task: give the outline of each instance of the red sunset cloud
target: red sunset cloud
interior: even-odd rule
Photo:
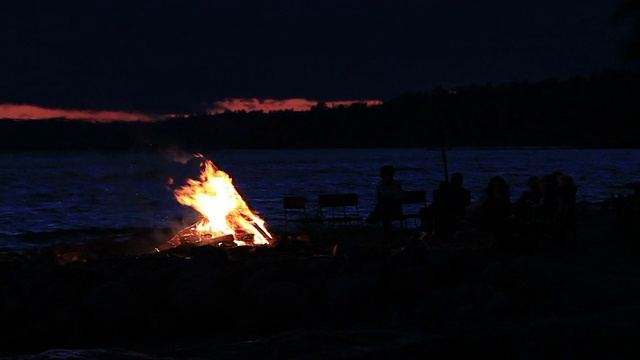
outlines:
[[[226,111],[263,111],[265,112],[287,110],[300,111],[307,111],[317,105],[317,101],[300,98],[286,99],[281,100],[252,98],[238,99],[231,98],[220,101],[214,102],[214,107],[207,112],[210,114],[215,114],[222,113]],[[344,101],[330,101],[325,104],[329,107],[344,106],[348,106],[355,103],[366,103],[368,106],[381,104],[381,100],[346,100]]]
[[[152,116],[147,114],[121,111],[106,111],[48,108],[35,105],[21,104],[0,104],[0,119],[31,120],[62,118],[69,120],[99,122],[128,121],[153,121],[161,118],[189,116],[186,114],[178,114],[158,116]],[[235,112],[240,111],[261,111],[266,112],[287,110],[298,111],[308,111],[319,103],[315,101],[301,98],[285,99],[280,100],[268,99],[247,98],[243,99],[231,98],[215,102],[213,107],[206,112],[213,115],[229,111]],[[362,103],[368,106],[381,104],[381,100],[347,100],[343,101],[329,101],[325,103],[327,107],[347,106],[357,103]]]
[[[18,104],[0,104],[0,119],[32,120],[58,118],[64,118],[70,120],[78,120],[98,122],[127,121],[151,121],[156,118],[145,114],[116,111],[73,110],[49,108],[42,107],[34,105]]]

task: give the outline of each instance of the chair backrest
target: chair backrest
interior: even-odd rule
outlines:
[[[290,221],[295,221],[295,220],[303,218],[307,216],[307,210],[306,208],[307,204],[307,200],[305,196],[283,196],[284,219],[286,224]]]
[[[307,200],[306,197],[302,196],[285,196],[283,199],[283,203],[284,209],[288,210],[291,209],[306,209]]]
[[[318,200],[318,204],[321,209],[326,210],[326,220],[332,222],[341,222],[346,224],[350,224],[353,222],[359,223],[362,221],[362,217],[360,216],[358,207],[359,203],[358,195],[355,193],[334,193],[330,194],[321,194]]]
[[[406,190],[404,191],[403,192],[403,196],[402,203],[405,204],[420,204],[426,206],[427,204],[427,193],[426,191],[418,190]]]
[[[416,221],[422,217],[421,209],[426,209],[427,205],[427,192],[422,190],[403,190],[402,207],[403,214],[402,217],[402,224],[405,229],[407,227],[406,220],[409,219],[413,219]]]
[[[358,195],[354,193],[335,193],[333,194],[323,194],[319,196],[319,206],[322,208],[337,207],[358,206]]]

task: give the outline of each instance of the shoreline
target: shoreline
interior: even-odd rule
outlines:
[[[159,253],[146,252],[158,240],[142,232],[128,242],[102,240],[88,245],[68,244],[0,257],[0,320],[5,345],[0,354],[28,359],[52,349],[77,349],[100,358],[95,351],[138,351],[151,358],[207,358],[220,353],[235,359],[284,353],[337,355],[340,349],[347,351],[343,358],[380,358],[381,354],[403,358],[428,354],[451,355],[492,353],[510,356],[557,354],[570,356],[622,354],[622,350],[636,351],[634,336],[640,333],[640,245],[638,224],[611,213],[594,215],[592,228],[583,228],[593,239],[564,246],[520,250],[442,246],[426,247],[412,240],[397,248],[370,245],[376,232],[333,231],[318,239],[281,233],[278,244],[270,248],[230,248],[184,245]],[[606,239],[594,231],[598,226]]]

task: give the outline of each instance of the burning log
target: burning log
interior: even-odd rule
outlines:
[[[189,227],[182,230],[168,241],[155,249],[158,252],[167,250],[182,245],[188,244],[198,246],[213,245],[221,247],[233,247],[237,246],[234,241],[235,241],[234,235],[228,234],[214,237],[210,234],[202,234],[197,232],[194,227]]]
[[[250,209],[233,184],[231,177],[226,173],[218,168],[209,160],[204,160],[201,164],[200,180],[188,179],[187,184],[174,192],[177,201],[198,211],[204,217],[200,221],[182,230],[166,243],[155,249],[159,251],[169,249],[183,244],[214,245],[227,247],[234,246],[249,246],[270,245],[273,241],[273,237],[265,227],[265,222]]]

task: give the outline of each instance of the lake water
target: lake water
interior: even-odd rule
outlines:
[[[188,219],[198,217],[194,211],[179,204],[167,182],[172,177],[179,186],[188,178],[198,178],[200,161],[189,154],[173,152],[28,152],[0,154],[0,176],[4,183],[0,191],[0,248],[18,248],[41,245],[41,243],[26,243],[22,235],[88,228],[163,227],[174,225],[177,218]],[[288,195],[307,195],[312,202],[319,194],[334,192],[354,192],[360,195],[360,208],[365,216],[373,206],[373,190],[378,179],[379,166],[390,163],[396,167],[396,176],[407,190],[434,190],[443,178],[443,159],[440,149],[325,149],[321,150],[223,150],[203,154],[232,177],[237,188],[247,201],[271,227],[282,223],[282,197]],[[579,187],[578,201],[599,201],[608,198],[607,186],[640,180],[640,150],[616,149],[612,150],[543,148],[539,149],[447,149],[448,172],[462,172],[473,199],[477,199],[490,177],[501,174],[511,185],[513,201],[523,192],[528,176],[561,171],[572,176]]]

